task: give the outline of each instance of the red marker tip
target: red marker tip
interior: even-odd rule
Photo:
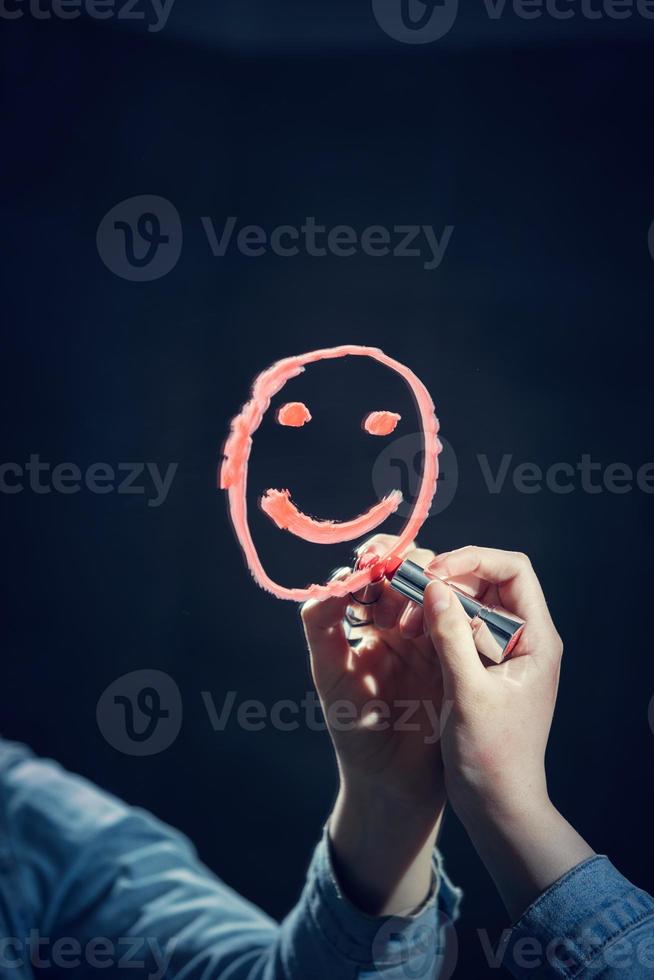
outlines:
[[[386,562],[385,567],[385,571],[384,573],[387,579],[391,580],[404,560],[403,558],[396,556],[391,556]]]

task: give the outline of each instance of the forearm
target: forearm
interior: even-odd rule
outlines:
[[[182,975],[189,979],[227,974],[237,980],[353,980],[367,971],[383,977],[397,961],[395,942],[399,937],[413,976],[433,980],[436,943],[440,937],[440,909],[449,921],[456,917],[458,894],[444,875],[417,915],[389,920],[368,915],[342,895],[326,838],[317,846],[300,899],[288,916],[279,925],[205,869],[184,837],[142,811],[133,809],[52,763],[33,758],[26,749],[0,744],[0,823],[7,831],[7,842],[17,860],[12,899],[3,903],[10,880],[0,890],[0,928],[19,943],[34,930],[53,942],[68,937],[83,950],[77,975],[94,976],[85,956],[92,956],[97,936],[112,949],[117,962],[124,956],[126,965],[142,961],[151,976]],[[27,917],[13,923],[3,918],[3,908],[25,908]],[[20,957],[28,953],[21,947],[10,954]],[[425,936],[435,939],[426,948]]]
[[[535,800],[526,799],[495,807],[490,811],[482,805],[463,815],[462,820],[475,847],[495,883],[510,916],[514,920],[551,885],[571,869],[595,854],[593,850],[546,798]]]
[[[442,819],[444,802],[435,810],[433,804],[421,808],[414,803],[408,804],[385,793],[383,788],[366,789],[342,785],[329,825],[335,869],[342,887],[352,902],[369,915],[406,915],[412,913],[425,901],[433,885],[433,852]]]

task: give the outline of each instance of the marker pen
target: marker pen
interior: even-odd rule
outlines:
[[[523,621],[508,616],[482,604],[451,583],[445,582],[459,600],[470,620],[475,644],[479,653],[497,664],[508,657],[518,641],[525,625]],[[436,576],[428,574],[422,567],[411,561],[398,558],[391,558],[386,562],[385,575],[393,589],[422,606],[426,587]]]

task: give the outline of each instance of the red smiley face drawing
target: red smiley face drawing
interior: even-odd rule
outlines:
[[[280,598],[302,602],[311,598],[320,599],[357,592],[373,581],[391,554],[377,556],[371,566],[357,569],[344,578],[321,585],[314,584],[301,588],[289,588],[276,583],[267,575],[254,545],[248,522],[246,497],[249,460],[253,437],[270,405],[271,399],[280,392],[288,380],[302,373],[307,365],[320,360],[356,356],[372,358],[399,374],[413,393],[420,420],[425,450],[422,477],[414,505],[392,551],[392,555],[402,555],[417,534],[427,517],[436,490],[438,475],[438,456],[442,448],[437,434],[439,427],[431,397],[420,379],[407,367],[376,348],[357,345],[343,345],[286,358],[276,362],[255,378],[250,399],[232,421],[220,470],[219,487],[227,491],[230,514],[236,534],[253,577],[260,586]],[[394,490],[359,516],[347,521],[317,520],[300,511],[291,500],[290,491],[271,489],[266,490],[260,502],[261,508],[277,526],[309,542],[331,544],[353,540],[369,533],[396,511],[402,500],[401,491]],[[383,436],[393,431],[401,416],[389,411],[374,411],[365,418],[364,427],[371,435]],[[301,402],[288,402],[277,411],[277,422],[297,428],[310,422],[311,414]]]

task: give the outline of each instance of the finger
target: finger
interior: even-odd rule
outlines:
[[[473,575],[484,581],[497,585],[499,599],[504,607],[527,621],[539,622],[554,628],[540,583],[528,557],[519,553],[470,546],[435,557],[428,569],[443,578],[459,580],[461,576]]]
[[[356,567],[368,567],[375,564],[375,557],[386,559],[392,556],[396,545],[399,539],[398,536],[380,533],[375,535],[357,547],[355,554],[357,555]],[[406,557],[408,553],[415,549],[415,541],[411,541],[404,547],[402,557]]]
[[[391,587],[389,583],[385,582],[380,594],[378,602],[374,605],[374,623],[380,629],[390,629],[396,626],[407,605],[406,597]],[[414,562],[424,568],[434,557],[434,551],[417,548],[407,552],[406,558]]]
[[[440,660],[446,692],[449,691],[455,694],[482,684],[487,675],[475,646],[468,618],[451,589],[444,583],[437,579],[427,585],[424,598],[424,614],[429,633]]]
[[[391,629],[395,624],[403,606],[404,602],[388,585],[385,581],[376,581],[355,596],[370,610],[376,627],[380,629]],[[395,545],[399,538],[393,535],[378,533],[362,543],[356,550],[359,562],[365,558],[388,556],[392,553]],[[408,548],[413,550],[415,542],[411,542]],[[434,557],[432,552],[429,557]]]
[[[378,533],[369,538],[356,548],[356,554],[360,557],[369,552],[373,554],[379,555],[391,553],[395,544],[399,540],[398,536],[382,533]],[[408,549],[414,549],[415,542],[411,542],[408,546]]]
[[[418,640],[424,636],[426,629],[422,605],[414,602],[410,601],[404,605],[398,620],[398,629],[403,639]],[[407,555],[407,559],[424,568],[428,567],[435,557],[435,553],[428,549],[416,549]]]
[[[409,601],[406,605],[399,620],[398,625],[399,631],[402,637],[406,639],[416,639],[422,636],[425,630],[425,625],[422,605]]]
[[[350,656],[350,648],[345,631],[344,618],[349,599],[345,597],[339,598],[331,597],[321,601],[313,599],[306,602],[302,607],[300,613],[308,646],[311,656],[314,678],[319,689],[325,685],[330,685],[346,669]],[[345,569],[341,574],[345,574],[350,571]]]
[[[356,560],[355,567],[360,568],[370,568],[375,566],[377,558],[387,557],[391,554],[398,539],[396,536],[379,533],[366,540],[355,549]],[[371,606],[379,602],[383,589],[384,583],[381,566],[379,570],[375,569],[372,582],[353,595],[354,600],[365,606]]]
[[[440,671],[440,667],[437,655],[430,637],[425,633],[426,628],[422,619],[422,607],[418,607],[421,620],[420,629],[417,634],[413,631],[405,632],[402,626],[404,612],[399,618],[395,628],[388,630],[375,630],[375,635],[385,644],[387,648],[401,660],[405,667],[409,667],[412,671],[421,670],[428,664],[433,672],[434,667]]]

